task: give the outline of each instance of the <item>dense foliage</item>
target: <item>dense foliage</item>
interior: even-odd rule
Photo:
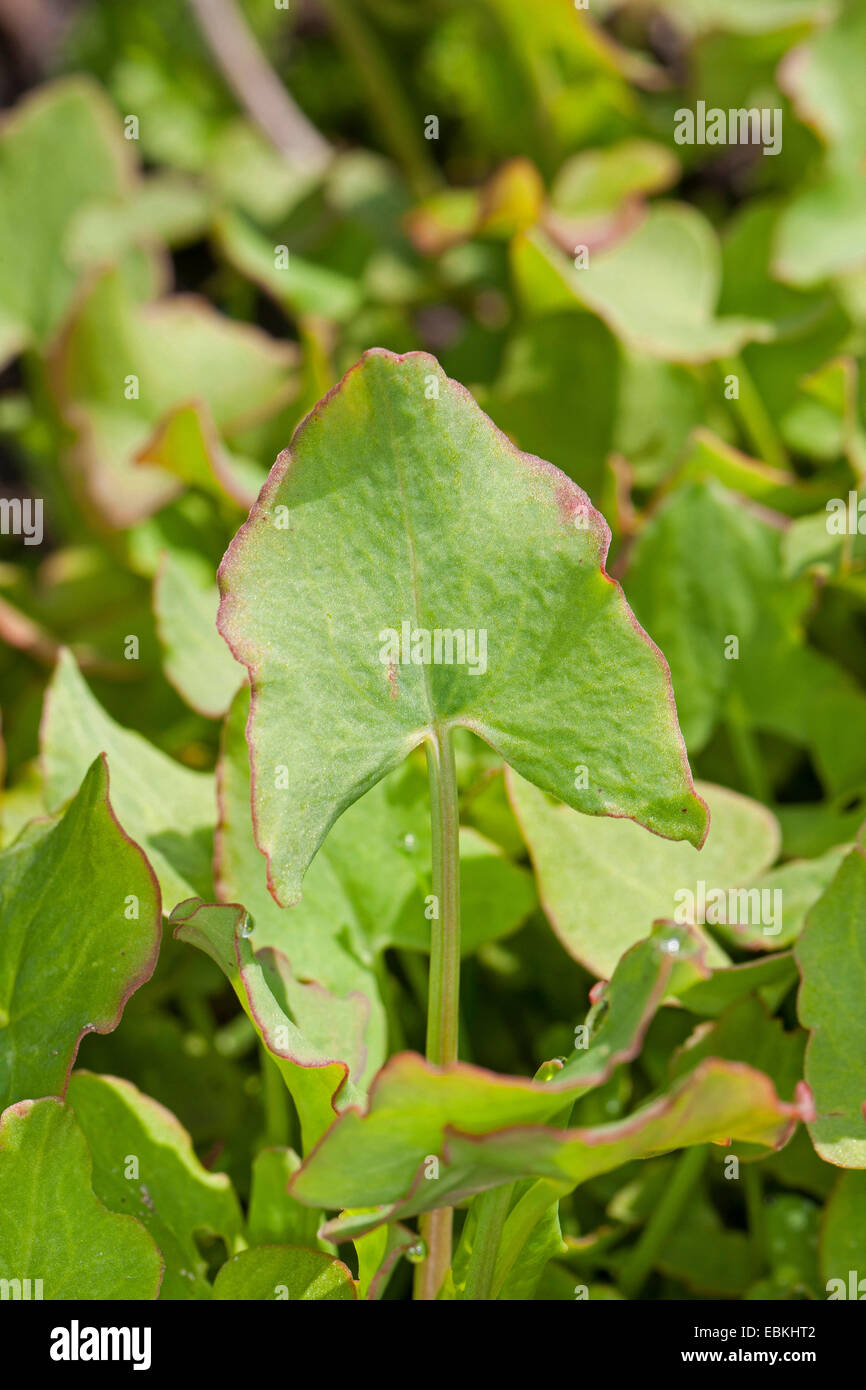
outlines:
[[[611,1299],[824,1299],[866,1291],[866,544],[866,383],[866,7],[854,0],[429,0],[244,1],[84,0],[41,28],[10,20],[0,152],[0,682],[5,779],[0,819],[0,1280],[41,1281],[45,1299],[407,1299]],[[260,47],[220,46],[226,21]]]

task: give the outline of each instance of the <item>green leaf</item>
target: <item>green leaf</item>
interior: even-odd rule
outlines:
[[[192,551],[165,551],[154,584],[154,607],[167,678],[191,707],[207,717],[216,718],[224,715],[244,678],[243,669],[232,659],[215,626],[219,599],[215,575],[205,559]]]
[[[734,634],[745,657],[757,625],[760,599],[772,588],[777,570],[778,535],[739,505],[734,496],[712,481],[689,483],[677,489],[657,511],[637,541],[631,557],[626,584],[636,611],[661,643],[670,664],[681,722],[688,748],[698,751],[712,732],[737,671],[738,662],[726,658],[725,638]]]
[[[212,469],[218,474],[223,466],[216,447],[220,437],[231,441],[245,426],[274,414],[295,390],[292,368],[297,360],[293,345],[277,342],[250,325],[237,323],[214,310],[207,301],[180,295],[144,306],[135,303],[116,272],[98,277],[72,317],[52,364],[52,383],[64,417],[76,434],[75,460],[90,501],[112,526],[127,526],[147,515],[179,493],[178,480],[166,472],[138,466],[148,456],[153,433],[170,412],[195,400],[207,417]]]
[[[218,247],[236,269],[256,282],[291,316],[315,315],[341,323],[358,313],[362,297],[358,282],[328,267],[318,265],[284,247],[275,246],[238,215],[225,213],[218,218],[215,227]]]
[[[822,1202],[826,1201],[834,1184],[838,1170],[818,1158],[805,1127],[798,1130],[784,1149],[764,1160],[762,1166],[769,1176],[777,1179],[785,1187],[812,1194]]]
[[[386,1018],[373,959],[372,944],[365,935],[366,919],[360,918],[355,898],[330,862],[331,839],[311,867],[302,902],[291,910],[280,907],[268,891],[265,860],[255,845],[250,809],[251,794],[248,751],[244,735],[249,708],[249,693],[243,689],[234,701],[224,725],[218,769],[220,818],[216,846],[215,869],[220,900],[244,904],[255,924],[255,948],[273,947],[286,956],[299,978],[314,979],[339,997],[358,991],[369,1000],[370,1017],[365,1037],[368,1052],[365,1076],[377,1070],[386,1056]],[[380,834],[378,820],[362,846],[355,874],[372,898],[374,911],[386,900],[388,911],[416,886],[415,876],[396,847],[397,828],[387,839]],[[385,873],[370,874],[365,871],[373,856],[384,865]],[[367,831],[369,811],[364,800],[361,805],[363,831]]]
[[[830,356],[844,348],[850,329],[850,318],[842,303],[825,287],[783,285],[776,277],[774,259],[788,212],[770,202],[746,204],[728,229],[724,244],[725,276],[721,304],[724,312],[759,314],[774,325],[775,337],[771,343],[749,345],[740,358],[724,364],[726,398],[736,386],[730,409],[739,416],[743,432],[761,458],[781,469],[786,468],[785,443],[796,453],[832,456],[832,423],[823,418],[823,430],[804,428],[803,420],[822,416],[814,407],[805,412],[800,395],[802,377],[822,367]],[[814,495],[817,480],[806,480],[800,487]],[[808,264],[808,251],[801,259]]]
[[[391,1275],[400,1259],[419,1243],[417,1234],[399,1223],[378,1226],[373,1230],[357,1238],[355,1244],[358,1263],[358,1293],[360,1298],[374,1301],[382,1298]]]
[[[695,1032],[673,1056],[670,1063],[670,1075],[673,1080],[692,1070],[706,1058],[718,1058],[752,1065],[771,1079],[779,1096],[785,1100],[792,1100],[803,1075],[803,1058],[806,1039],[802,1030],[786,1031],[781,1020],[771,1016],[759,1000],[753,997],[738,1000],[710,1026],[700,1025]]]
[[[773,267],[775,274],[788,284],[810,287],[834,276],[860,270],[866,262],[866,184],[859,169],[826,177],[814,186],[798,192],[781,214],[777,229]]]
[[[671,457],[679,457],[687,445],[693,431],[703,424],[712,408],[706,383],[691,368],[680,364],[667,363],[638,352],[628,351],[623,354],[621,391],[618,405],[614,448],[632,465],[636,482],[652,484],[669,474]]]
[[[429,868],[431,849],[427,776],[412,759],[367,792],[335,825],[305,879],[303,900],[290,910],[280,909],[265,889],[265,861],[256,848],[250,818],[249,754],[244,736],[249,700],[245,691],[237,699],[226,725],[219,774],[221,817],[217,859],[222,898],[244,898],[257,926],[256,943],[273,945],[284,951],[297,969],[337,990],[343,986],[318,973],[320,965],[327,974],[333,951],[348,949],[361,963],[393,946],[420,951],[429,951],[429,926],[424,911],[432,887]],[[491,841],[469,827],[461,828],[461,948],[464,955],[514,930],[537,904],[530,875],[509,861]],[[367,871],[373,860],[380,866],[376,875]],[[353,978],[372,979],[370,970]]]
[[[608,249],[591,253],[587,264],[578,269],[538,231],[528,237],[539,263],[532,274],[545,277],[548,286],[544,296],[551,308],[554,300],[564,301],[568,294],[598,315],[621,341],[635,350],[672,362],[705,362],[735,354],[750,340],[767,341],[773,336],[771,324],[746,316],[715,316],[721,285],[721,252],[713,227],[695,207],[676,203],[654,203],[638,227]],[[556,281],[562,288],[562,294],[553,292]]]
[[[11,844],[27,823],[44,813],[44,803],[42,781],[38,764],[35,760],[26,765],[13,787],[5,786],[0,793],[0,847],[6,847]]]
[[[86,1058],[89,1069],[124,1077],[176,1115],[181,1116],[199,1153],[212,1153],[229,1139],[227,1161],[238,1148],[247,1156],[246,1137],[259,1118],[260,1108],[245,1088],[248,1074],[237,1065],[237,1060],[213,1046],[203,1051],[201,1037],[166,1010],[151,1007],[127,1013],[122,1027],[106,1037],[92,1036],[87,1043]],[[161,981],[155,980],[152,987],[158,991]]]
[[[619,210],[622,204],[638,197],[663,191],[677,181],[680,174],[679,164],[673,152],[663,145],[645,139],[633,138],[599,149],[586,150],[566,160],[559,169],[551,190],[551,202],[556,215],[574,216],[583,220],[596,218]]]
[[[560,1223],[559,1204],[557,1200],[548,1206],[530,1231],[513,1265],[494,1293],[499,1301],[524,1301],[533,1299],[546,1269],[551,1261],[565,1250]],[[519,1206],[519,1201],[515,1206],[515,1212]]]
[[[264,225],[270,225],[289,212],[317,184],[317,177],[295,163],[290,163],[249,120],[240,117],[222,123],[209,144],[206,170],[208,178],[223,199],[239,207]]]
[[[262,1246],[239,1253],[221,1268],[214,1283],[214,1299],[228,1301],[344,1301],[357,1299],[356,1285],[348,1268],[339,1260],[320,1251],[288,1246]]]
[[[187,487],[197,489],[216,499],[222,510],[235,518],[238,510],[249,511],[267,474],[259,465],[222,445],[208,405],[200,400],[172,407],[141,447],[135,460],[138,465],[152,465],[174,476]]]
[[[859,399],[861,383],[860,365],[855,358],[843,353],[824,362],[815,370],[807,374],[800,383],[804,406],[817,407],[823,421],[829,420],[837,432],[838,444],[857,479],[861,482],[866,473],[866,435],[861,421]],[[825,530],[827,516],[825,507]]]
[[[549,460],[595,496],[602,484],[604,459],[612,448],[620,384],[619,350],[611,333],[595,317],[573,311],[535,319],[510,338],[498,380],[484,402],[492,417],[522,448]],[[573,382],[592,379],[592,394],[583,402],[581,430],[574,430]]]
[[[168,410],[192,397],[209,403],[216,426],[229,437],[276,410],[292,392],[290,370],[298,358],[293,344],[277,342],[250,325],[240,324],[216,312],[205,300],[177,295],[145,306],[134,303],[115,272],[99,277],[68,329],[57,365],[60,398],[94,414],[94,425],[103,417],[107,426],[118,412],[132,417],[142,429],[153,426]],[[139,396],[125,398],[122,385],[128,372],[139,376]]]
[[[162,1258],[152,1238],[136,1218],[108,1211],[91,1188],[91,1161],[87,1143],[71,1109],[54,1097],[35,1101],[22,1101],[6,1109],[0,1117],[0,1267],[5,1278],[43,1280],[42,1296],[47,1300],[155,1300],[162,1276]]]
[[[695,429],[689,440],[688,449],[677,472],[678,483],[712,477],[729,489],[744,497],[792,515],[797,515],[809,510],[818,500],[823,501],[823,487],[819,498],[791,472],[764,464],[733,447],[706,428]],[[826,521],[825,513],[822,517],[822,526]]]
[[[45,86],[20,104],[5,124],[0,142],[0,342],[4,359],[34,342],[43,347],[58,329],[73,300],[79,273],[68,258],[66,238],[76,213],[93,200],[118,194],[130,182],[132,171],[128,145],[122,138],[116,113],[99,88],[86,79],[78,78]],[[43,173],[51,167],[63,170],[63,177],[46,180]]]
[[[268,856],[271,890],[286,905],[298,900],[303,873],[337,816],[417,746],[454,724],[470,727],[525,776],[588,813],[628,815],[673,838],[703,839],[707,813],[692,789],[662,661],[634,623],[618,587],[603,572],[610,533],[583,493],[555,469],[516,452],[431,357],[370,351],[298,430],[221,565],[220,629],[251,674],[253,701],[250,729],[257,843]],[[462,654],[439,639],[442,662],[402,663],[402,626],[425,631],[434,657],[434,632],[463,633],[465,664],[443,661]],[[589,786],[576,792],[574,768],[580,762],[590,767]]]
[[[160,893],[147,859],[118,822],[109,795],[109,777],[105,756],[96,758],[66,812],[54,821],[34,821],[0,857],[0,1103],[62,1092],[83,1035],[91,1031],[108,1032],[117,1026],[128,996],[152,975],[160,944]]]
[[[178,905],[171,915],[176,937],[204,951],[223,971],[264,1044],[274,1058],[298,1110],[306,1148],[310,1147],[331,1123],[337,1110],[338,1096],[341,1106],[359,1100],[359,1094],[349,1077],[363,1071],[364,1060],[362,1039],[367,1019],[367,1001],[361,995],[339,1000],[318,984],[305,985],[296,980],[284,955],[268,947],[258,957],[252,952],[248,914],[236,905],[206,905],[191,899]]]
[[[384,952],[391,946],[428,952],[430,929],[424,908],[430,892],[431,841],[427,776],[410,760],[371,789],[336,824],[305,877],[303,900],[289,910],[279,907],[267,888],[265,860],[256,847],[250,813],[251,789],[245,729],[250,702],[245,690],[236,698],[224,727],[218,773],[220,817],[216,856],[217,892],[222,901],[243,902],[254,921],[256,950],[269,945],[283,952],[300,978],[315,979],[339,996],[358,989],[371,1001],[371,1018],[366,1035],[368,1053],[365,1077],[379,1068],[386,1053],[386,1018],[380,994]],[[474,829],[461,830],[462,951],[467,955],[485,942],[514,930],[536,905],[532,879]],[[377,873],[368,872],[375,861]]]
[[[833,878],[850,846],[837,846],[816,859],[791,860],[771,870],[754,882],[753,886],[758,892],[781,893],[781,915],[780,930],[767,934],[762,926],[751,923],[737,923],[719,929],[734,944],[752,949],[775,950],[791,945],[800,935],[810,909],[818,900]]]
[[[709,978],[698,979],[694,984],[687,980],[675,992],[685,1008],[700,1015],[716,1016],[744,997],[755,994],[776,1007],[797,979],[797,969],[791,952],[781,952],[777,954],[710,971]]]
[[[252,1184],[248,1216],[248,1234],[251,1245],[289,1244],[315,1248],[319,1245],[317,1233],[322,1221],[322,1214],[302,1205],[288,1191],[289,1181],[300,1165],[300,1157],[291,1148],[264,1148],[256,1155],[252,1170]]]
[[[158,173],[141,180],[134,189],[126,194],[89,203],[75,216],[66,243],[70,261],[74,266],[91,271],[107,264],[117,262],[131,247],[167,243],[173,246],[184,245],[199,239],[208,226],[210,207],[207,194],[193,182],[172,173]]]
[[[862,68],[866,45],[866,20],[860,5],[840,5],[837,20],[788,53],[780,69],[780,82],[792,101],[798,117],[814,129],[826,146],[825,168],[804,187],[797,190],[780,218],[773,271],[791,284],[810,285],[829,277],[858,270],[864,263],[863,243],[866,230],[866,195],[862,167],[866,151],[866,111],[863,103]]]
[[[839,7],[836,22],[826,26],[788,56],[780,74],[783,87],[791,98],[798,116],[816,129],[828,147],[829,162],[837,167],[858,167],[866,155],[866,107],[863,100],[862,65],[866,44],[866,14],[858,4],[844,4]]]
[[[813,1032],[806,1051],[806,1079],[814,1094],[818,1116],[809,1130],[817,1152],[825,1161],[849,1168],[866,1168],[866,1020],[862,1006],[866,985],[866,852],[861,839],[839,868],[831,884],[811,910],[795,950],[803,981],[798,1002],[799,1021]]]
[[[363,1151],[369,1157],[371,1169],[387,1179],[400,1168],[409,1182],[418,1164],[417,1155],[440,1154],[445,1137],[453,1129],[481,1135],[505,1126],[536,1124],[552,1119],[579,1096],[604,1083],[620,1065],[638,1053],[648,1023],[669,988],[672,972],[695,951],[684,937],[677,952],[669,951],[670,932],[641,941],[624,955],[604,995],[604,1011],[599,1024],[591,1014],[577,1047],[563,1066],[544,1082],[501,1076],[479,1068],[457,1064],[445,1069],[435,1068],[416,1055],[406,1052],[390,1059],[372,1086],[367,1114],[348,1107],[294,1180],[293,1189],[302,1200],[308,1200],[307,1183],[334,1182],[334,1200],[323,1205],[369,1206],[382,1198],[340,1199],[341,1186],[351,1182],[349,1168],[363,1185],[371,1176],[349,1156]]]
[[[98,1198],[110,1210],[135,1217],[148,1230],[162,1254],[165,1269],[160,1298],[178,1300],[211,1298],[205,1263],[194,1240],[197,1232],[222,1237],[230,1254],[240,1234],[242,1219],[239,1205],[227,1175],[208,1173],[196,1159],[189,1135],[172,1114],[126,1080],[77,1070],[71,1077],[66,1098],[89,1145],[93,1166],[92,1186]]]
[[[398,1103],[402,1112],[398,1146],[389,1067],[371,1093],[371,1109],[363,1119],[348,1110],[298,1172],[292,1186],[296,1196],[312,1204],[337,1204],[349,1207],[379,1205],[379,1215],[348,1216],[329,1223],[322,1232],[339,1241],[384,1220],[402,1219],[511,1181],[537,1176],[572,1187],[629,1161],[696,1144],[734,1140],[779,1148],[790,1136],[797,1121],[809,1114],[807,1093],[801,1092],[793,1106],[779,1100],[769,1079],[746,1065],[709,1059],[669,1091],[618,1123],[564,1131],[516,1115],[501,1127],[483,1132],[481,1111],[466,1117],[445,1097],[439,1135],[435,1136],[424,1114],[424,1063],[415,1058],[412,1093],[405,1089]],[[438,1140],[439,1177],[425,1179],[425,1156],[434,1153],[433,1140]],[[400,1082],[408,1080],[408,1066],[398,1058],[390,1064]],[[389,1124],[388,1142],[384,1144],[383,1119]],[[452,1080],[454,1073],[438,1077],[441,1084]],[[351,1130],[351,1150],[342,1151]]]
[[[196,893],[210,893],[212,840],[216,811],[213,777],[189,770],[159,751],[141,735],[118,726],[97,703],[81,675],[71,653],[63,651],[47,691],[41,733],[42,754],[46,801],[50,809],[58,807],[72,794],[93,758],[104,750],[111,766],[113,803],[124,827],[145,850],[157,876],[166,908]]]
[[[566,806],[551,803],[544,794],[515,775],[508,774],[509,793],[533,860],[542,902],[552,926],[566,950],[595,974],[608,978],[624,951],[647,932],[655,919],[687,920],[688,900],[684,895],[691,892],[696,909],[699,901],[699,880],[704,882],[707,892],[749,883],[775,860],[781,840],[775,818],[763,806],[727,789],[702,783],[697,788],[711,810],[711,828],[700,855],[691,846],[665,841],[624,820],[603,820],[580,816]],[[699,932],[707,942],[707,964],[723,965],[727,958],[717,945]]]
[[[491,1289],[491,1298],[502,1301],[532,1301],[548,1262],[566,1252],[559,1219],[559,1193],[550,1183],[530,1183],[518,1188],[503,1226]],[[479,1203],[476,1199],[470,1205],[453,1263],[454,1297],[463,1301],[469,1264],[477,1235]],[[509,1268],[502,1270],[503,1252],[508,1252]],[[523,1218],[523,1210],[532,1203],[532,1216]],[[548,1199],[536,1217],[535,1213],[544,1196]],[[519,1234],[514,1236],[514,1228],[519,1227]]]
[[[702,748],[722,718],[739,757],[743,732],[767,731],[810,751],[821,782],[836,795],[851,794],[866,780],[866,701],[859,685],[842,667],[806,642],[804,627],[814,594],[810,582],[789,582],[783,576],[779,527],[745,508],[713,480],[677,488],[664,502],[637,541],[625,585],[638,617],[666,652],[688,747],[693,753]],[[738,641],[736,660],[729,638]]]
[[[688,1223],[679,1224],[667,1239],[659,1255],[657,1266],[663,1273],[685,1284],[688,1288],[704,1294],[730,1298],[742,1296],[749,1283],[751,1268],[749,1240],[743,1232],[726,1228],[710,1204],[697,1202],[693,1197],[689,1202]]]

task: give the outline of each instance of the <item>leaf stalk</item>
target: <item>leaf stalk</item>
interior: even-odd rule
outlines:
[[[435,914],[431,919],[431,952],[426,1051],[427,1060],[438,1065],[447,1065],[457,1060],[459,1023],[460,939],[459,826],[459,810],[456,768],[451,730],[438,728],[427,744],[432,836],[432,880]],[[420,1233],[427,1246],[427,1258],[416,1268],[415,1299],[422,1301],[435,1300],[451,1263],[453,1212],[450,1207],[443,1207],[423,1216],[419,1223]]]

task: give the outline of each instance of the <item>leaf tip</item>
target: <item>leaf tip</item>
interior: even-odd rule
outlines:
[[[796,1085],[794,1095],[794,1104],[803,1123],[810,1124],[815,1122],[818,1118],[812,1090],[805,1080],[799,1080]],[[866,1117],[866,1102],[864,1102],[864,1117]]]

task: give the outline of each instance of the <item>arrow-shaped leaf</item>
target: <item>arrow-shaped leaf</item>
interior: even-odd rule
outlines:
[[[250,670],[253,698],[250,727],[257,841],[269,860],[271,890],[285,905],[297,900],[306,868],[337,816],[417,746],[458,724],[474,730],[524,776],[585,813],[631,817],[670,838],[703,841],[707,811],[694,791],[676,720],[665,662],[631,615],[619,586],[604,572],[610,531],[582,491],[554,467],[514,449],[462,389],[426,354],[395,355],[378,349],[368,352],[299,428],[222,563],[220,627],[235,654]]]

